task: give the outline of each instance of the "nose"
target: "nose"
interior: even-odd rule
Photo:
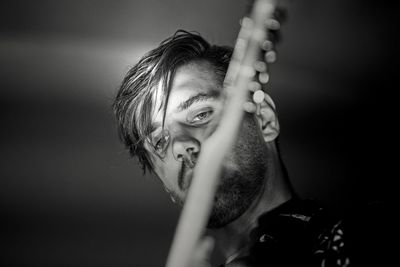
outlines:
[[[172,150],[174,156],[177,161],[184,161],[190,167],[194,167],[195,164],[197,160],[198,155],[200,151],[200,142],[197,140],[193,138],[189,137],[186,137],[182,138],[178,138],[173,141],[173,146]]]

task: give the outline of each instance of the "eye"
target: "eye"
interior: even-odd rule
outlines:
[[[160,138],[159,141],[157,141],[154,147],[156,151],[158,151],[162,150],[162,149],[164,146],[165,142],[165,138]]]
[[[204,122],[206,120],[212,115],[213,111],[211,110],[206,110],[208,111],[203,111],[199,113],[196,114],[193,118],[189,119],[190,124],[191,123],[195,123]]]
[[[165,133],[161,135],[160,136],[156,141],[154,145],[154,149],[155,149],[157,153],[162,153],[166,148],[168,144],[169,136],[169,135]]]

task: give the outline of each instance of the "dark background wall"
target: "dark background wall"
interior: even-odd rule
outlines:
[[[134,160],[130,160],[117,138],[113,116],[110,106],[114,94],[123,76],[144,52],[152,48],[179,28],[197,31],[214,43],[232,45],[238,29],[238,21],[245,11],[246,1],[214,0],[80,1],[2,1],[0,5],[0,105],[1,122],[0,195],[1,221],[0,262],[9,264],[46,265],[163,266],[179,211],[169,200],[154,177],[144,177]],[[289,19],[282,29],[283,41],[278,50],[278,61],[273,67],[270,93],[277,103],[282,128],[281,139],[283,154],[296,189],[305,197],[314,197],[331,206],[340,208],[354,202],[388,198],[392,186],[394,159],[387,151],[394,151],[396,118],[395,71],[397,48],[396,40],[395,6],[389,3],[374,5],[362,1],[334,0],[305,0],[293,2],[289,9]]]

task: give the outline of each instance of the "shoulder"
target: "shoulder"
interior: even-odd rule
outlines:
[[[388,262],[389,254],[388,248],[389,244],[388,240],[394,228],[388,224],[391,211],[382,203],[377,203],[357,205],[353,205],[344,212],[338,213],[320,206],[314,201],[307,201],[295,199],[270,212],[261,216],[257,228],[251,233],[252,244],[248,252],[242,259],[247,261],[249,266],[320,266],[328,267],[333,266],[371,266],[371,262],[374,266],[385,266],[384,262]]]
[[[381,266],[384,262],[388,262],[390,257],[389,238],[394,229],[390,222],[389,216],[390,212],[388,206],[381,202],[375,202],[366,204],[358,204],[348,208],[340,218],[327,225],[320,233],[317,238],[314,250],[315,259],[319,266],[354,266],[374,265]]]

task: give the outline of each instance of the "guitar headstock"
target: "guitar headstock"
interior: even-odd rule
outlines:
[[[224,82],[228,96],[239,87],[247,86],[248,91],[248,98],[252,98],[252,104],[246,102],[245,109],[248,112],[253,112],[259,110],[259,106],[263,101],[265,96],[264,92],[267,88],[270,78],[269,66],[277,60],[276,46],[281,41],[281,35],[280,33],[281,25],[286,19],[286,8],[282,5],[278,5],[277,1],[267,0],[257,0],[252,7],[252,11],[248,16],[240,20],[241,26],[229,68]],[[247,85],[242,82],[246,80],[249,81]]]

